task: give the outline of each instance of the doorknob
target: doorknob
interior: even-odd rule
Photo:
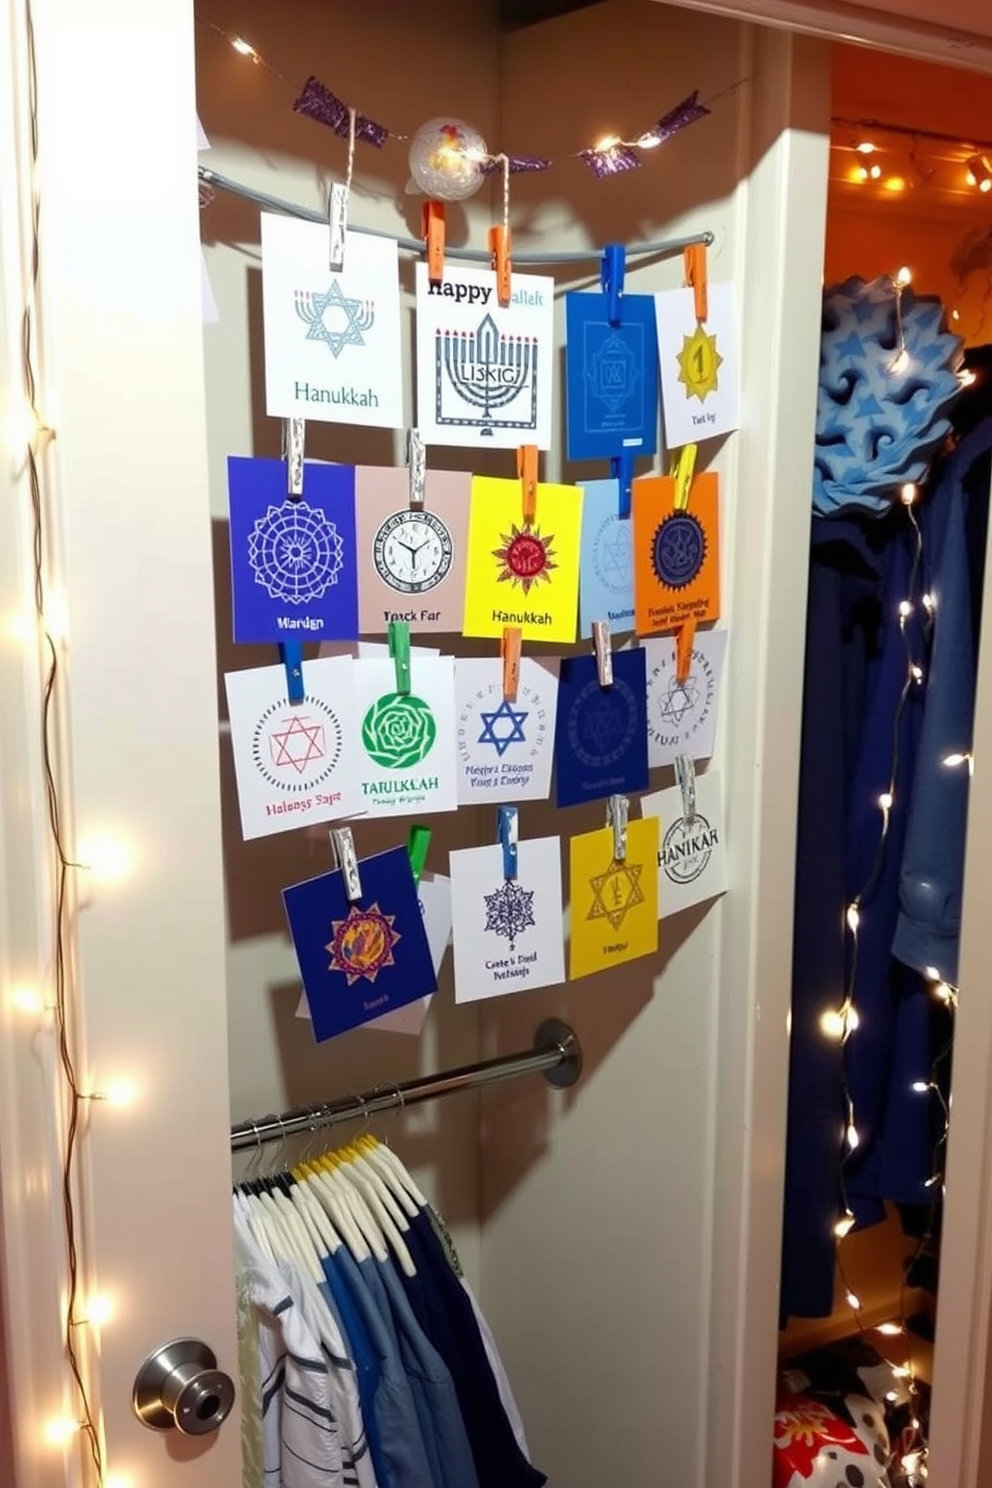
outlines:
[[[162,1346],[144,1361],[135,1379],[132,1402],[135,1414],[148,1428],[165,1431],[175,1429],[187,1435],[198,1436],[216,1431],[228,1417],[234,1404],[235,1388],[230,1376],[218,1369],[216,1355],[203,1341],[190,1338],[180,1338]]]

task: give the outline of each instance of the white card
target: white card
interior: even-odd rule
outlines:
[[[427,444],[464,446],[481,450],[532,445],[548,450],[551,442],[552,390],[556,356],[553,329],[553,278],[513,273],[511,303],[503,309],[498,305],[495,274],[490,270],[445,266],[443,282],[431,286],[425,263],[416,264],[417,396],[418,427]]]
[[[499,845],[456,851],[450,854],[454,949],[455,997],[459,1004],[565,982],[562,893],[559,837],[519,841],[516,879],[504,879],[503,848]]]
[[[727,281],[708,285],[707,321],[700,326],[695,315],[694,292],[690,287],[656,293],[657,319],[665,435],[666,446],[673,448],[723,434],[738,428],[738,356],[733,285]]]
[[[464,658],[455,661],[456,736],[458,760],[458,803],[462,805],[548,798],[553,760],[558,685],[557,662],[541,661],[526,656],[521,658],[517,696],[512,704],[503,697],[501,660],[492,658]]]
[[[288,702],[286,670],[280,665],[224,674],[243,836],[245,840],[363,813],[354,662],[346,657],[303,661],[305,700],[295,707]]]
[[[669,636],[644,640],[647,671],[647,711],[649,768],[673,764],[678,755],[689,755],[694,759],[710,758],[714,748],[718,702],[728,632],[722,630],[696,631],[688,674],[684,682],[677,681],[675,637]]]
[[[691,823],[685,820],[680,789],[676,787],[645,796],[641,800],[642,816],[656,815],[660,818],[658,864],[659,920],[725,893],[727,889],[727,865],[723,826],[722,790],[719,772],[696,775],[696,813]]]
[[[389,659],[364,659],[354,663],[357,688],[363,810],[370,818],[447,811],[457,809],[454,698],[454,665],[452,657],[411,657],[411,687],[408,696],[397,693],[395,663]]]
[[[344,269],[329,270],[329,227],[262,212],[261,227],[266,408],[269,415],[394,428],[404,426],[397,242],[393,240],[346,232]]]

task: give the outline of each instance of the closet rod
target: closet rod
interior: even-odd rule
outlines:
[[[247,186],[201,165],[198,169],[199,179],[206,184],[239,196],[264,208],[316,223],[326,223],[326,216],[317,210],[302,207]],[[629,244],[626,248],[627,256],[669,256],[695,244],[713,245],[714,233],[706,232],[678,238]],[[582,264],[599,260],[603,249],[591,247],[581,251],[545,252],[512,252],[512,262],[516,265]],[[399,236],[348,222],[349,230],[369,236],[392,239],[402,251],[420,254],[424,252],[423,240]],[[491,255],[488,251],[445,246],[445,256],[450,259],[491,264]]]
[[[294,1109],[279,1115],[267,1115],[256,1122],[244,1121],[231,1128],[231,1149],[233,1153],[360,1118],[485,1086],[524,1075],[543,1073],[550,1084],[563,1089],[575,1083],[581,1074],[582,1054],[577,1036],[569,1025],[557,1019],[548,1019],[536,1031],[533,1050],[468,1065],[435,1075],[374,1089],[361,1096],[351,1094],[326,1104]]]

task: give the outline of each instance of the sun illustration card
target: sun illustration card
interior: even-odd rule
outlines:
[[[726,849],[724,837],[720,776],[716,771],[708,771],[695,777],[695,812],[687,818],[680,789],[675,787],[644,796],[641,801],[641,813],[659,818],[660,843],[658,852],[659,894],[658,917],[662,919],[722,895],[728,888]]]
[[[655,952],[658,947],[658,866],[659,824],[656,816],[628,822],[625,860],[614,859],[614,833],[610,827],[572,837],[570,844],[570,979],[576,979]]]
[[[598,620],[607,621],[613,634],[634,630],[633,526],[630,515],[620,517],[619,485],[616,480],[584,482],[580,564],[580,633],[583,638],[591,637],[593,623]]]
[[[469,504],[472,476],[468,473],[428,470],[424,506],[411,506],[409,469],[359,466],[356,470],[356,502],[359,560],[359,622],[363,635],[384,634],[391,620],[406,620],[412,633],[437,632],[460,633],[463,614]]]
[[[708,284],[708,314],[704,324],[696,319],[694,291],[689,287],[656,293],[658,347],[660,360],[665,443],[671,449],[727,433],[738,427],[738,358],[733,285],[727,281]]]
[[[347,902],[343,874],[337,870],[283,889],[283,898],[316,1040],[322,1041],[434,993],[437,985],[431,952],[406,847],[399,847],[358,861],[362,892],[356,903]]]
[[[608,298],[601,292],[570,292],[565,295],[567,453],[570,460],[614,457],[624,451],[649,456],[657,450],[659,400],[657,338],[653,295],[624,295],[621,302],[621,323],[613,327],[608,321]]]
[[[694,477],[687,508],[674,508],[675,482],[671,477],[654,476],[633,481],[633,519],[635,619],[637,634],[647,635],[679,627],[690,620],[700,625],[720,618],[719,484],[716,472],[705,472]]]
[[[696,760],[709,758],[714,750],[721,684],[728,633],[724,629],[696,630],[686,676],[680,681],[677,670],[675,637],[664,637],[644,641],[647,665],[648,762],[651,768],[673,764],[678,756],[686,755]]]
[[[613,680],[610,686],[601,686],[594,656],[569,657],[562,661],[558,698],[555,751],[556,769],[556,805],[561,808],[618,794],[630,795],[648,787],[648,747],[645,700],[646,688],[645,652],[639,647],[612,653]]]
[[[358,710],[354,663],[349,657],[338,657],[303,661],[304,701],[298,704],[289,703],[285,668],[279,665],[224,674],[243,836],[245,840],[363,813],[364,809],[356,718]]]
[[[456,1002],[462,1003],[563,983],[565,978],[562,926],[563,912],[559,837],[519,840],[516,877],[504,878],[503,848],[498,845],[455,851],[450,854]]]
[[[355,472],[352,466],[305,462],[302,498],[288,497],[286,464],[276,459],[228,457],[234,638],[237,643],[278,643],[288,639],[311,640],[353,639],[358,635],[358,573],[355,512]]]
[[[572,643],[576,633],[580,540],[583,497],[580,487],[552,484],[537,484],[535,520],[529,523],[524,520],[521,481],[478,476],[473,480],[469,525],[468,560],[463,631],[466,636],[500,637],[507,626],[521,627],[523,639]]]
[[[521,657],[516,695],[512,700],[504,696],[502,662],[496,658],[457,658],[455,664],[456,736],[458,767],[458,800],[460,805],[546,799],[549,793],[553,760],[556,706],[558,690],[558,661]]]
[[[413,657],[410,666],[411,680],[409,693],[398,691],[395,663],[387,658],[355,661],[358,708],[357,712],[363,809],[370,817],[393,816],[453,810],[457,809],[454,686],[454,663],[452,657]]]
[[[329,228],[287,216],[261,213],[262,284],[266,410],[268,415],[393,428],[404,427],[398,252],[395,240],[346,232],[343,269],[329,270]]]

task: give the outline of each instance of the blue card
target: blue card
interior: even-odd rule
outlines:
[[[280,643],[289,640],[350,640],[358,637],[358,597],[354,467],[305,462],[302,499],[292,500],[287,495],[286,465],[279,459],[229,457],[228,464],[234,629],[236,643]]]
[[[318,1043],[437,991],[437,982],[407,848],[399,847],[359,861],[362,895],[356,903],[347,902],[342,872],[334,871],[284,889],[283,897],[316,1039]]]
[[[644,649],[640,648],[612,653],[614,681],[608,688],[599,684],[595,657],[585,656],[562,660],[556,725],[556,803],[559,808],[603,798],[615,793],[628,794],[646,789],[649,780],[646,705],[646,665]]]
[[[593,621],[606,620],[612,632],[634,631],[634,613],[632,519],[619,517],[619,490],[617,480],[582,482],[584,491],[580,554],[580,632],[583,638],[591,637]]]
[[[567,453],[570,460],[613,457],[625,450],[632,454],[651,455],[657,450],[659,411],[659,380],[655,302],[652,295],[623,296],[621,325],[609,325],[605,293],[566,293],[566,375]]]

